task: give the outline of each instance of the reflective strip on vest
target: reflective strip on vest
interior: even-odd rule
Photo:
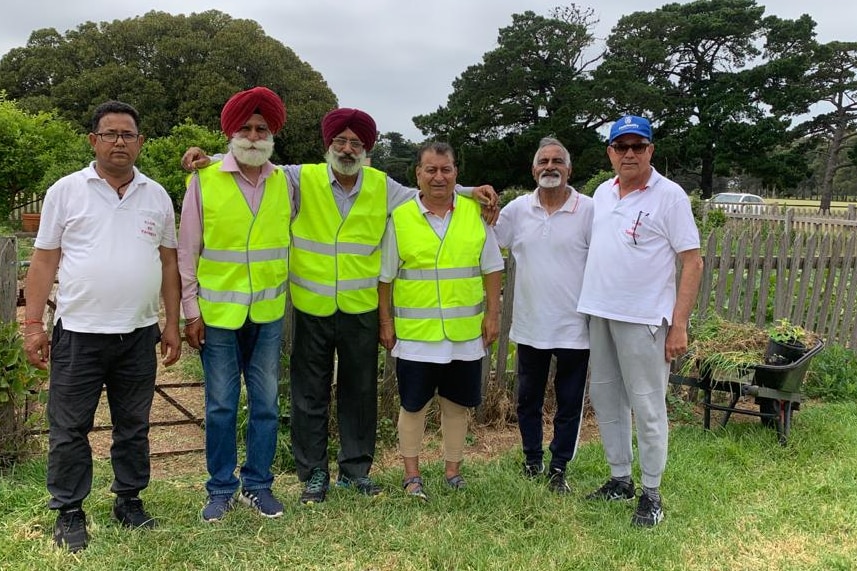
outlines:
[[[440,239],[426,220],[416,201],[411,201],[397,208],[392,216],[401,267],[393,284],[393,298],[396,335],[399,339],[432,342],[448,339],[452,341],[468,341],[481,337],[484,292],[480,262],[486,236],[478,205],[470,199],[459,197],[444,238]]]
[[[263,249],[252,251],[242,252],[238,252],[226,250],[214,250],[210,248],[204,248],[200,256],[212,261],[221,262],[243,263],[269,261],[273,260],[286,259],[288,255],[288,248]]]
[[[267,178],[258,211],[254,216],[231,172],[221,172],[219,162],[199,171],[200,199],[202,208],[203,248],[198,262],[197,277],[199,282],[198,299],[202,316],[206,324],[227,329],[239,329],[248,318],[257,323],[269,323],[284,316],[288,271],[290,204],[286,179],[281,170],[277,169]]]
[[[348,313],[365,313],[378,308],[377,285],[381,264],[380,243],[387,223],[387,181],[385,173],[363,166],[361,186],[354,203],[343,221],[334,199],[327,164],[301,165],[300,184],[301,205],[299,213],[292,224],[292,242],[289,271],[290,293],[293,304],[300,311],[317,316],[328,316],[339,310]]]

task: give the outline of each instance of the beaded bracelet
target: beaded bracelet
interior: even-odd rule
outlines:
[[[24,326],[34,325],[36,324],[40,325],[44,325],[42,319],[26,319],[21,322]]]

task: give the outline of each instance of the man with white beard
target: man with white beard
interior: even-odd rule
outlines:
[[[330,482],[328,448],[330,397],[336,363],[336,411],[340,444],[336,485],[373,498],[383,491],[369,476],[375,452],[377,420],[377,356],[379,337],[377,282],[381,271],[381,240],[391,211],[415,197],[417,190],[405,187],[380,171],[365,165],[367,154],[373,147],[378,134],[375,121],[367,112],[351,108],[339,108],[326,113],[321,123],[326,163],[282,166],[292,194],[293,216],[289,279],[290,296],[295,307],[295,333],[290,363],[291,437],[298,478],[305,484],[299,502],[312,505],[325,501]],[[467,188],[457,186],[455,191],[470,194],[482,204],[496,205],[496,195],[490,186]],[[199,148],[189,148],[181,160],[186,169],[203,167],[210,161]]]
[[[221,113],[221,128],[230,139],[229,154],[192,176],[183,202],[178,249],[186,339],[200,353],[205,379],[205,426],[208,500],[201,514],[205,522],[220,521],[233,506],[234,497],[240,486],[239,500],[263,516],[273,518],[282,515],[283,505],[273,496],[271,465],[275,454],[279,420],[278,389],[281,336],[285,311],[291,201],[285,175],[269,161],[273,151],[273,135],[283,127],[286,114],[282,99],[264,86],[237,93],[227,101]],[[237,453],[236,426],[242,373],[246,387],[249,412],[245,460],[236,478]]]
[[[592,198],[579,193],[568,184],[571,168],[570,154],[559,140],[552,138],[543,138],[533,160],[532,173],[538,187],[534,192],[517,198],[502,209],[494,231],[500,247],[509,249],[516,263],[515,290],[510,338],[518,344],[518,379],[517,412],[524,456],[523,473],[525,477],[534,479],[544,474],[543,449],[543,404],[552,355],[556,357],[556,372],[554,383],[557,405],[553,421],[553,435],[550,445],[551,456],[548,473],[548,488],[559,495],[571,492],[565,476],[567,463],[572,460],[576,452],[582,413],[589,354],[589,344],[586,318],[576,310],[590,241],[593,216]]]

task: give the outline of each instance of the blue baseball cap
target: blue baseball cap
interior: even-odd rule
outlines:
[[[647,138],[651,143],[652,139],[652,131],[650,122],[645,118],[637,116],[626,115],[614,122],[610,130],[610,134],[608,144],[613,142],[618,137],[627,134],[635,134]]]

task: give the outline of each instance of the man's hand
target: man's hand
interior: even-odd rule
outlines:
[[[181,355],[181,340],[178,325],[173,326],[166,326],[161,337],[161,355],[163,359],[163,364],[168,367],[178,361]]]
[[[50,343],[46,332],[41,330],[42,325],[25,328],[24,339],[24,347],[27,358],[30,363],[37,368],[43,370],[47,369],[48,363],[50,359]]]
[[[472,198],[484,206],[497,207],[498,203],[498,196],[497,194],[491,185],[482,185],[474,188],[472,192]]]
[[[473,188],[472,198],[482,205],[482,217],[489,226],[495,225],[499,217],[498,196],[491,185],[484,185]]]
[[[185,339],[191,347],[200,351],[205,342],[204,337],[204,323],[201,317],[199,317],[186,324],[184,330]]]
[[[683,355],[687,352],[688,339],[687,328],[674,323],[672,326],[669,326],[665,346],[665,359],[668,362]]]
[[[387,350],[391,350],[395,345],[396,341],[394,324],[392,320],[381,320],[379,324],[379,343]]]
[[[197,147],[190,147],[184,154],[182,158],[182,168],[188,171],[200,169],[206,167],[211,161],[209,157],[205,154],[203,150]]]
[[[496,341],[499,335],[499,313],[487,312],[484,315],[482,325],[482,333],[483,343],[486,348],[490,346],[495,341]]]

